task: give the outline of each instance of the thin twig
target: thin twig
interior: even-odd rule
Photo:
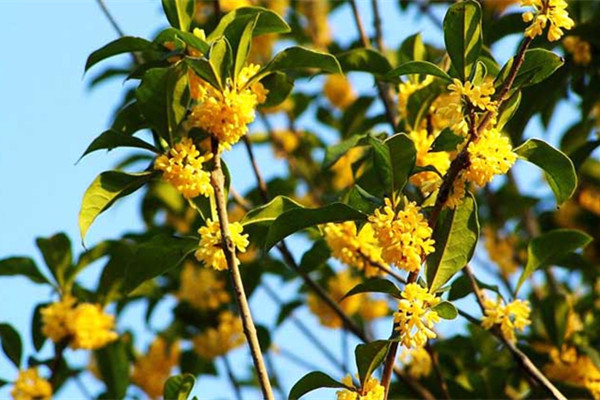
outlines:
[[[232,385],[237,400],[243,400],[243,397],[241,391],[241,387],[233,372],[233,370],[228,359],[226,355],[225,354],[222,358],[226,371],[229,380]]]
[[[245,335],[249,345],[254,364],[260,384],[263,396],[266,400],[272,400],[274,399],[269,379],[260,348],[257,334],[243,285],[241,275],[239,269],[239,261],[236,256],[236,249],[231,237],[227,212],[227,202],[224,192],[224,175],[222,170],[221,157],[219,150],[219,144],[217,138],[211,138],[215,166],[211,174],[211,183],[214,190],[216,207],[219,220],[222,244],[222,249],[225,255],[233,286],[235,298],[239,309]]]
[[[119,25],[105,4],[104,0],[96,0],[103,13],[107,19],[120,38],[125,36],[124,32]],[[132,55],[135,64],[139,65],[143,62],[141,58],[134,52]]]
[[[290,351],[283,348],[278,348],[275,353],[280,355],[287,359],[304,368],[309,370],[316,371],[320,370],[322,367],[312,363],[308,361],[305,357],[301,357],[296,355]]]

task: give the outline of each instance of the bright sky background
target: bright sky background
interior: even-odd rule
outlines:
[[[64,231],[72,238],[75,255],[82,251],[77,224],[77,216],[83,192],[98,173],[108,169],[128,154],[127,150],[117,150],[108,154],[99,152],[74,165],[89,143],[109,125],[114,108],[119,104],[123,91],[122,81],[113,80],[90,91],[87,86],[90,77],[83,77],[83,67],[89,53],[117,37],[94,0],[62,1],[0,0],[0,37],[4,38],[0,64],[0,179],[2,186],[0,197],[0,259],[15,255],[31,256],[42,266],[42,260],[33,239]],[[0,278],[0,322],[9,322],[22,334],[25,342],[24,360],[33,353],[30,337],[31,312],[36,304],[52,299],[48,288],[32,285],[24,278]],[[133,0],[106,2],[127,35],[149,37],[166,25],[158,1]],[[96,221],[85,242],[90,246],[104,239],[118,238],[122,233],[144,228],[138,210],[139,196],[132,196],[120,202]],[[382,2],[385,36],[388,45],[395,46],[409,35],[421,31],[426,41],[441,45],[439,30],[425,17],[419,18],[414,11],[400,15],[396,9],[397,1]],[[342,378],[290,323],[277,330],[273,340],[279,346],[293,352],[336,378]],[[234,186],[241,192],[255,184],[245,152],[238,148],[227,155],[229,166],[234,173]],[[143,307],[134,304],[121,318],[118,327],[135,331],[137,348],[144,351],[152,336],[142,328]],[[201,398],[232,398],[231,384],[225,379],[202,376],[194,392]],[[353,41],[357,35],[348,7],[343,6],[331,16],[334,35],[343,45]],[[257,322],[271,325],[276,315],[272,301],[259,289],[251,301]],[[274,357],[276,369],[286,392],[307,370],[279,357]],[[283,164],[273,158],[268,147],[256,151],[266,179],[284,173]],[[230,354],[239,379],[247,378],[249,358],[245,347]],[[155,314],[152,327],[159,329],[167,324],[174,299],[167,299]],[[341,354],[340,332],[316,328],[325,343],[334,343],[332,351]],[[96,263],[81,275],[85,286],[94,287],[103,264]],[[13,380],[17,371],[4,356],[0,354],[0,379]],[[576,116],[565,106],[550,130],[557,132]],[[500,42],[498,57],[504,61],[514,50],[515,38]],[[77,385],[70,384],[61,391],[61,398],[83,398],[84,394]],[[291,298],[298,285],[282,288],[275,279],[268,282],[285,298]],[[88,390],[96,394],[103,386],[88,374],[81,380]],[[350,76],[359,89],[372,90],[372,81],[358,74]],[[86,353],[69,351],[68,357],[81,367],[87,365]],[[371,31],[370,2],[360,1],[365,24]],[[109,65],[117,65],[126,58],[116,58],[92,69],[90,78]],[[303,308],[295,314],[312,326],[316,326],[314,317]],[[378,328],[379,337],[387,336],[390,323],[383,320]],[[296,239],[292,244],[298,259],[306,243]],[[40,357],[51,357],[51,346],[47,342]],[[539,123],[534,123],[530,130],[539,137]],[[8,397],[9,387],[0,389],[0,398]],[[321,81],[317,79],[307,86],[317,90]],[[256,397],[257,393],[244,392],[246,397]],[[313,398],[320,398],[328,392],[323,390]],[[349,348],[351,352],[356,341],[350,340]],[[441,330],[447,332],[446,323],[441,323]],[[315,126],[313,121],[303,121],[308,126]]]

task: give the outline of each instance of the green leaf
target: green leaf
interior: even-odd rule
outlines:
[[[372,342],[364,344],[359,344],[355,349],[355,359],[358,371],[359,379],[361,383],[361,387],[364,387],[366,383],[373,373],[381,364],[385,358],[391,342],[387,340],[377,340]]]
[[[512,117],[517,111],[520,104],[521,98],[521,91],[517,91],[507,99],[507,100],[503,102],[499,109],[498,114],[496,126],[497,130],[501,131],[504,126],[509,122]]]
[[[510,90],[516,90],[523,87],[534,85],[541,82],[550,76],[560,67],[564,64],[563,59],[551,51],[539,48],[526,50],[523,63],[518,71],[512,86]],[[497,84],[505,82],[508,77],[512,65],[514,61],[514,56],[505,64],[496,79]]]
[[[0,260],[0,276],[23,276],[35,283],[44,284],[51,284],[51,282],[40,272],[35,263],[31,258],[23,257],[12,257]]]
[[[148,150],[158,154],[160,152],[152,145],[140,139],[127,134],[121,133],[115,130],[109,129],[96,138],[88,147],[79,159],[80,160],[87,155],[95,151],[105,149],[110,151],[111,150],[118,147],[130,147]]]
[[[135,248],[130,260],[125,269],[125,278],[123,286],[125,293],[129,293],[146,281],[156,277],[179,265],[198,245],[198,240],[193,238],[179,238],[161,235],[153,236],[150,240],[138,244]]]
[[[225,88],[227,80],[230,76],[230,72],[233,64],[232,48],[226,38],[219,38],[211,45],[209,62],[212,68],[212,70],[216,72],[218,84],[220,88]]]
[[[170,377],[164,384],[163,398],[166,400],[187,400],[196,382],[196,378],[190,374],[183,374]]]
[[[252,34],[257,21],[258,16],[248,22],[242,32],[238,42],[237,48],[234,47],[233,49],[235,56],[234,75],[234,80],[237,81],[238,76],[245,64],[251,49],[252,41]]]
[[[398,60],[400,64],[411,61],[422,61],[426,59],[427,51],[426,47],[423,43],[421,34],[417,33],[406,38],[402,43],[398,52]]]
[[[407,122],[410,127],[418,127],[423,119],[429,111],[432,104],[445,89],[446,87],[446,82],[436,79],[432,83],[417,91],[410,95],[407,106],[408,117],[407,118]]]
[[[443,22],[444,39],[447,51],[454,67],[462,81],[471,75],[471,71],[480,53],[482,45],[481,10],[479,3],[470,0],[453,4],[448,10]]]
[[[244,28],[249,21],[253,20],[258,16],[257,22],[253,32],[253,36],[257,36],[270,33],[285,33],[290,32],[290,28],[283,18],[273,11],[260,7],[243,7],[234,10],[226,14],[219,22],[217,26],[207,38],[211,42],[224,35],[229,37],[231,31],[240,30]]]
[[[540,268],[551,265],[566,254],[586,245],[592,241],[592,237],[581,231],[568,229],[556,229],[543,234],[531,240],[528,245],[528,256],[527,263],[517,285],[516,291],[518,291],[527,278],[529,278],[534,271]]]
[[[521,158],[530,162],[536,165],[543,170],[547,181],[555,195],[557,203],[561,204],[570,198],[573,194],[577,186],[577,176],[572,162],[566,155],[549,144],[539,139],[530,139],[513,150]]]
[[[367,136],[366,134],[357,134],[359,135],[354,135],[343,141],[337,144],[327,147],[325,151],[325,156],[323,162],[323,169],[327,169],[334,165],[338,160],[346,154],[349,150],[365,140]]]
[[[188,74],[183,64],[180,64],[171,70],[167,77],[166,88],[166,97],[167,115],[169,138],[169,143],[174,143],[174,138],[178,136],[180,126],[187,112],[190,102],[188,79]]]
[[[600,146],[600,140],[595,140],[591,141],[587,141],[580,146],[575,149],[569,154],[569,158],[572,160],[575,170],[579,170],[581,166],[598,146]]]
[[[294,86],[294,82],[287,74],[280,72],[275,72],[266,76],[260,81],[264,88],[268,90],[266,101],[259,106],[262,108],[266,108],[273,107],[282,103],[290,94]]]
[[[94,358],[103,381],[105,383],[107,391],[107,398],[121,399],[125,397],[129,383],[129,377],[130,371],[127,344],[122,337],[117,340],[99,349],[94,352]]]
[[[45,307],[49,305],[49,303],[43,303],[45,304],[40,304],[35,307],[32,318],[31,328],[32,342],[36,351],[39,352],[43,346],[47,338],[42,332],[43,321],[42,320],[41,310]]]
[[[243,219],[239,222],[244,226],[258,223],[271,222],[285,212],[295,209],[304,208],[303,206],[287,196],[278,196],[266,204],[255,208],[247,212]]]
[[[415,167],[416,159],[416,150],[413,142],[406,134],[400,133],[390,137],[385,140],[385,144],[389,151],[393,177],[393,185],[396,192],[401,192],[408,181],[410,174]]]
[[[345,385],[335,380],[325,373],[315,371],[307,374],[303,377],[292,387],[288,396],[288,400],[295,400],[312,391],[321,388],[347,388]]]
[[[154,172],[145,172],[132,174],[119,171],[107,171],[100,174],[87,189],[83,197],[82,204],[79,215],[79,227],[83,241],[89,228],[99,214],[103,212],[111,206],[115,201],[136,191],[146,183],[154,176]]]
[[[20,367],[22,355],[22,342],[19,334],[11,325],[4,323],[0,323],[0,339],[2,343],[2,348],[7,357],[9,358],[18,370]]]
[[[372,136],[368,136],[368,141],[372,149],[373,163],[377,178],[381,181],[386,194],[390,195],[395,192],[394,187],[394,175],[393,173],[390,152],[388,147],[378,139]]]
[[[355,295],[363,293],[383,293],[388,294],[398,299],[402,299],[401,292],[395,284],[390,281],[386,279],[377,278],[373,278],[362,282],[357,285],[347,293],[346,293],[342,299]]]
[[[430,291],[435,292],[447,282],[468,263],[474,252],[479,234],[479,225],[477,213],[477,205],[473,196],[469,194],[455,209],[444,209],[440,214],[433,236],[435,243],[435,252],[428,257],[426,273]]]
[[[68,272],[72,267],[73,262],[71,248],[71,243],[68,237],[64,233],[60,233],[48,238],[37,238],[36,243],[42,254],[46,264],[60,287],[64,289],[67,280]]]
[[[447,301],[442,301],[434,307],[433,306],[432,311],[436,311],[441,319],[452,320],[458,316],[458,312],[455,306],[451,303]]]
[[[359,184],[355,184],[350,190],[345,197],[344,202],[353,208],[370,215],[374,212],[375,209],[381,207],[383,204],[382,200],[362,188]]]
[[[192,33],[187,32],[174,28],[167,28],[159,33],[155,39],[154,38],[154,43],[158,43],[163,45],[167,42],[175,42],[178,40],[180,40],[186,44],[187,46],[197,50],[204,54],[208,53],[210,46],[208,43]]]
[[[139,109],[147,123],[159,133],[161,137],[168,141],[170,140],[169,131],[169,121],[167,113],[168,108],[167,97],[168,81],[171,70],[167,68],[154,68],[145,72],[143,76],[140,84],[135,91],[137,102]]]
[[[276,322],[276,326],[278,326],[286,320],[288,316],[290,316],[293,312],[295,310],[299,307],[301,307],[304,303],[303,301],[299,300],[295,300],[287,303],[285,303],[281,306]]]
[[[170,24],[172,26],[183,31],[189,31],[194,15],[194,0],[162,0],[163,9]]]
[[[415,74],[422,75],[430,75],[435,76],[441,78],[446,81],[452,83],[452,80],[449,75],[436,65],[430,62],[426,61],[409,61],[392,70],[386,74],[386,78],[390,79],[394,79],[400,76]]]
[[[342,203],[333,203],[319,208],[307,208],[293,209],[285,212],[275,219],[269,228],[264,249],[268,250],[286,237],[301,230],[317,225],[332,222],[342,222],[350,220],[366,220],[367,215],[352,208]]]
[[[186,57],[185,61],[188,66],[201,78],[216,88],[219,88],[219,81],[217,77],[217,72],[213,68],[212,64],[207,60],[202,58]]]
[[[316,269],[327,262],[331,255],[330,249],[325,240],[317,240],[309,250],[304,253],[302,257],[298,268],[304,272],[310,272]]]
[[[458,278],[452,282],[450,290],[448,296],[448,300],[451,301],[457,300],[467,296],[469,294],[473,292],[472,288],[471,281],[468,276],[463,274]],[[477,283],[480,288],[490,290],[500,295],[501,295],[500,291],[497,285],[490,285],[483,282],[476,278],[475,279]]]
[[[259,80],[270,73],[277,71],[281,71],[303,69],[309,69],[313,68],[328,73],[342,73],[340,65],[336,58],[330,54],[309,49],[297,46],[287,48],[279,53],[266,65],[261,69],[249,83],[254,80]]]
[[[111,130],[116,131],[122,134],[131,135],[140,130],[147,127],[147,123],[141,113],[137,101],[132,101],[124,106],[117,112],[112,125]]]
[[[341,67],[344,72],[353,71],[358,71],[367,72],[376,75],[385,75],[393,68],[385,56],[378,51],[372,49],[356,48],[336,55]]]
[[[86,62],[85,71],[89,70],[92,66],[105,59],[120,54],[139,51],[144,51],[152,49],[153,45],[152,43],[145,39],[136,37],[130,37],[126,36],[115,40],[90,54]]]
[[[544,326],[546,332],[551,341],[557,348],[561,348],[564,341],[567,328],[567,323],[570,310],[566,297],[561,294],[551,294],[542,300],[540,307],[540,312]]]
[[[447,128],[442,131],[434,141],[431,146],[430,152],[453,151],[464,141],[464,137],[456,134],[449,128]]]

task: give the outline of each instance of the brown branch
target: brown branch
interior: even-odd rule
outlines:
[[[252,146],[246,134],[242,137],[250,160],[255,177],[256,178],[260,196],[264,203],[268,203],[269,199],[266,182],[265,182],[259,169],[253,151]]]
[[[219,149],[219,144],[217,139],[211,137],[212,149],[214,156],[214,168],[211,174],[211,183],[214,188],[216,207],[219,220],[222,240],[222,249],[225,255],[233,286],[235,299],[239,309],[245,335],[249,345],[254,364],[261,387],[263,397],[268,400],[274,400],[271,386],[260,348],[257,334],[243,285],[241,275],[239,269],[239,261],[236,256],[236,249],[231,237],[227,212],[227,201],[224,192],[224,177]]]

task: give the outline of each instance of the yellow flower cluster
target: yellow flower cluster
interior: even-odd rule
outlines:
[[[410,272],[419,270],[423,258],[434,251],[434,242],[431,238],[432,231],[416,203],[408,201],[403,210],[396,212],[390,199],[386,198],[384,207],[376,210],[374,214],[369,217],[369,221],[373,226],[374,233],[382,250],[382,257],[385,262]]]
[[[252,64],[242,69],[235,83],[228,80],[226,86],[222,91],[201,80],[197,80],[189,85],[196,86],[191,92],[197,103],[192,109],[189,121],[191,126],[200,128],[208,132],[219,140],[220,146],[225,149],[230,149],[232,145],[238,142],[241,137],[247,133],[248,129],[247,125],[255,120],[255,109],[257,105],[265,102],[268,92],[260,82],[254,82],[248,86],[250,78],[258,72],[260,66]]]
[[[401,361],[406,365],[408,375],[416,379],[423,378],[429,376],[432,368],[432,361],[430,355],[424,347],[418,347],[416,348],[404,349],[400,356]]]
[[[394,313],[394,320],[399,336],[401,344],[408,348],[422,347],[426,344],[427,340],[437,337],[436,333],[432,329],[435,323],[439,322],[440,318],[437,312],[431,309],[441,302],[441,300],[416,283],[411,283],[406,285],[401,295],[402,299],[398,303],[398,311]]]
[[[277,130],[272,133],[271,138],[273,144],[275,148],[274,153],[277,158],[285,158],[296,150],[299,146],[301,142],[299,134],[290,130]]]
[[[353,315],[358,312],[361,306],[361,295],[351,296],[341,301],[342,297],[358,284],[361,282],[360,278],[352,276],[351,270],[344,270],[329,279],[327,283],[328,292],[332,299],[339,303],[340,308],[349,316]],[[321,324],[327,327],[337,329],[343,327],[343,322],[333,310],[329,306],[312,292],[307,295],[307,304],[311,312],[317,316]]]
[[[224,311],[218,315],[218,325],[215,327],[208,328],[193,338],[194,351],[207,360],[211,360],[219,356],[224,355],[231,350],[242,345],[245,341],[241,319],[229,311]]]
[[[544,372],[548,378],[586,388],[590,393],[594,399],[600,399],[600,370],[588,356],[577,354],[577,350],[564,345],[560,352],[555,349],[551,352],[551,363],[545,366]]]
[[[462,97],[475,107],[481,110],[494,111],[497,106],[497,102],[492,100],[491,96],[495,93],[495,89],[492,80],[486,80],[479,85],[475,85],[469,81],[468,81],[463,84],[459,79],[453,79],[453,83],[448,86],[448,90],[452,93],[454,93]]]
[[[372,277],[381,275],[382,271],[373,263],[386,264],[381,257],[381,251],[374,236],[373,229],[370,224],[365,224],[357,234],[356,224],[352,221],[346,221],[342,223],[329,223],[324,226],[325,239],[332,252],[333,256],[345,264],[356,268],[363,271],[366,277]]]
[[[327,77],[323,90],[325,95],[331,104],[339,109],[343,110],[353,103],[356,98],[356,94],[353,90],[352,86],[348,79],[344,76],[339,74],[332,74]]]
[[[385,397],[385,390],[376,377],[371,377],[367,380],[362,388],[356,388],[353,382],[352,378],[349,374],[342,379],[342,383],[347,386],[353,388],[353,390],[347,389],[340,390],[336,392],[337,400],[383,400]]]
[[[36,368],[31,368],[24,370],[20,370],[17,379],[14,383],[14,387],[11,391],[11,395],[14,400],[50,400],[53,392],[51,384],[46,380],[44,378],[40,377]]]
[[[178,343],[169,343],[161,337],[157,337],[149,347],[147,354],[137,357],[134,364],[131,379],[132,383],[142,389],[151,399],[157,399],[162,396],[164,384],[169,377],[173,368],[178,364],[179,356],[179,347]]]
[[[578,199],[579,204],[584,208],[589,211],[597,215],[600,215],[600,190],[591,188],[583,188],[579,194]]]
[[[191,199],[201,195],[208,197],[213,193],[213,189],[210,183],[210,176],[209,172],[202,169],[203,164],[212,158],[212,154],[208,153],[202,156],[190,138],[183,138],[180,142],[175,144],[168,153],[157,157],[154,164],[155,169],[163,172],[163,178],[172,185],[186,198]]]
[[[433,166],[442,176],[446,173],[450,165],[450,154],[446,152],[431,152],[429,151],[436,138],[436,135],[429,135],[426,129],[412,130],[409,135],[413,142],[417,153],[416,166],[422,167],[429,166]],[[424,171],[411,176],[410,181],[414,185],[419,186],[424,193],[428,194],[438,189],[442,181],[439,175],[431,171]]]
[[[344,154],[331,168],[334,175],[332,179],[333,187],[337,190],[341,190],[346,188],[354,183],[354,177],[352,169],[352,164],[358,160],[364,154],[363,148],[359,147],[354,147]]]
[[[222,239],[219,221],[213,221],[207,218],[206,225],[200,228],[198,232],[201,236],[198,249],[195,253],[195,257],[201,262],[217,270],[223,270],[227,269],[227,263],[224,252],[222,248]],[[243,226],[237,222],[233,222],[229,224],[229,228],[231,239],[238,252],[243,253],[249,244],[248,235],[243,233]]]
[[[566,51],[572,54],[574,63],[579,65],[586,66],[590,64],[592,59],[591,46],[589,42],[585,41],[578,37],[574,36],[569,36],[564,38],[562,42],[564,47]]]
[[[570,30],[574,25],[574,21],[570,18],[566,9],[568,5],[566,0],[521,0],[521,6],[526,7],[533,7],[533,12],[529,11],[524,13],[522,17],[524,22],[531,23],[525,30],[525,36],[532,39],[543,34],[543,31],[548,23],[550,25],[547,37],[549,41],[558,41],[563,35],[563,29]]]
[[[200,311],[216,310],[223,304],[227,303],[231,300],[229,295],[225,289],[225,282],[217,276],[217,272],[211,269],[203,268],[197,268],[192,262],[187,262],[182,269],[180,277],[180,287],[177,296],[180,301],[185,301]]]
[[[494,325],[499,325],[502,333],[507,340],[514,343],[516,342],[515,330],[523,331],[532,322],[529,320],[530,310],[529,302],[518,299],[505,305],[502,299],[498,296],[497,302],[488,298],[484,299],[484,306],[485,314],[482,320],[482,326],[486,329],[491,329]]]
[[[498,265],[503,276],[507,277],[517,271],[518,265],[515,259],[515,252],[516,238],[513,236],[502,237],[498,236],[494,229],[486,226],[483,231],[485,239],[485,247],[488,253],[489,258]]]
[[[68,339],[70,347],[74,349],[85,349],[94,350],[102,347],[118,338],[118,334],[112,330],[115,324],[114,320],[114,316],[105,314],[101,306],[97,304],[85,303],[76,304],[76,299],[66,294],[60,301],[43,308],[41,311],[42,319],[42,333],[56,343]]]

